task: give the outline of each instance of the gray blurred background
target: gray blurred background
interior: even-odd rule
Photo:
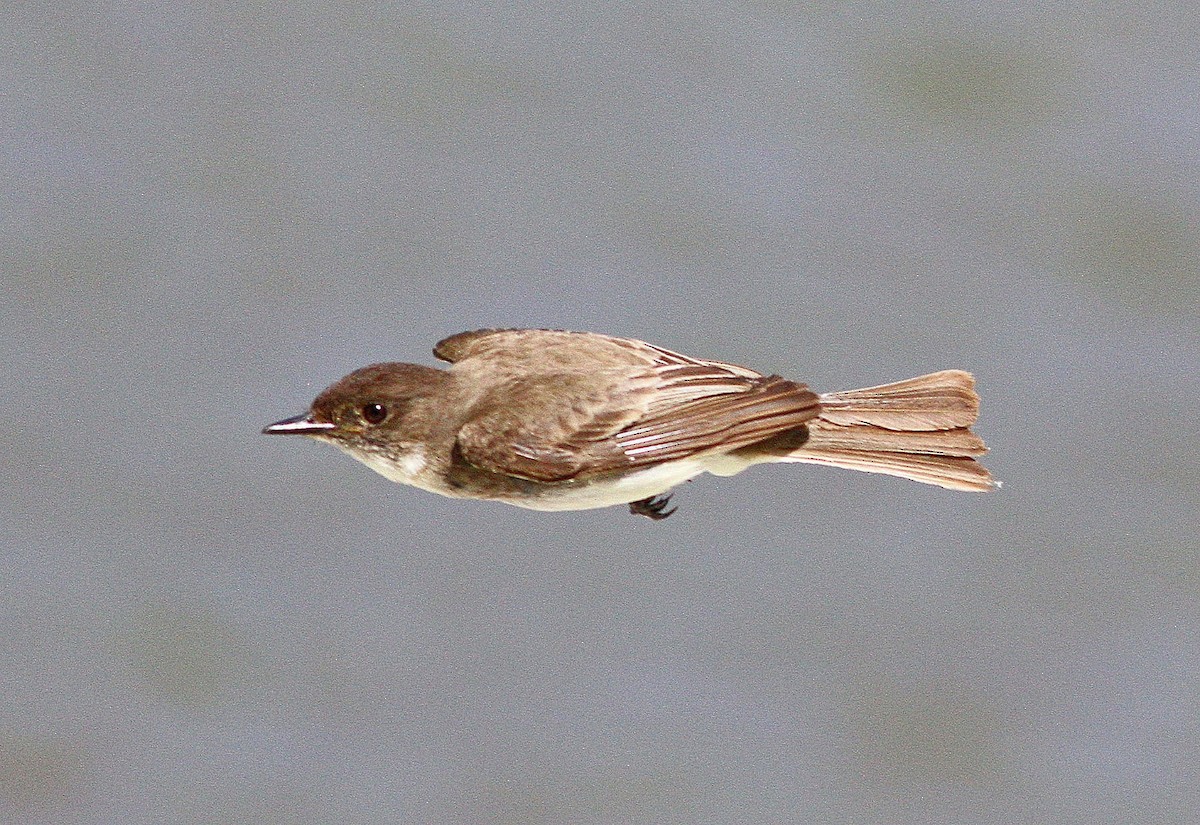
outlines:
[[[0,821],[32,823],[1191,823],[1200,821],[1200,472],[1200,14],[1190,1],[1044,8],[1042,3],[849,4],[756,2],[534,4],[6,3],[0,9],[0,456]],[[263,424],[302,411],[315,393],[347,371],[378,359],[428,362],[438,338],[482,325],[600,330],[785,374],[825,391],[873,384],[952,366],[976,372],[998,494],[970,495],[818,466],[780,466],[684,486],[676,516],[658,525],[616,509],[559,514],[448,500],[390,483],[324,445],[260,437]]]

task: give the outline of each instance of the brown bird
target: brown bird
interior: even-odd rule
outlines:
[[[352,372],[318,395],[307,413],[267,426],[264,434],[302,434],[331,443],[389,479],[451,497],[489,499],[538,510],[575,510],[627,504],[633,513],[659,519],[669,516],[667,491],[704,472],[726,477],[763,462],[808,462],[898,476],[951,489],[986,492],[998,485],[975,457],[987,452],[983,441],[969,429],[978,416],[978,399],[970,373],[952,369],[866,389],[817,394],[801,383],[724,362],[689,357],[637,340],[568,331],[490,329],[460,333],[436,344],[434,355],[453,365],[445,370],[404,363],[379,363]]]

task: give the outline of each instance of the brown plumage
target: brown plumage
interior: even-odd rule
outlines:
[[[452,365],[447,371],[407,364],[379,364],[356,371],[321,393],[308,414],[266,428],[269,433],[301,433],[330,441],[390,478],[447,495],[494,499],[537,509],[577,509],[636,501],[635,512],[663,517],[663,507],[646,502],[702,471],[725,476],[764,462],[809,462],[895,475],[954,489],[986,490],[995,485],[976,458],[987,450],[970,428],[977,416],[978,400],[970,374],[953,369],[878,387],[819,395],[800,383],[719,361],[692,358],[643,342],[588,333],[539,330],[478,330],[439,341],[433,354]]]

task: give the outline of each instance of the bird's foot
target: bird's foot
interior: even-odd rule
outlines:
[[[656,521],[665,519],[675,512],[678,508],[666,509],[672,495],[664,496],[654,496],[629,503],[629,509],[631,514],[644,516]]]

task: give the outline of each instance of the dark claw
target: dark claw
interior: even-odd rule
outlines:
[[[664,496],[654,496],[641,500],[629,503],[629,509],[631,514],[644,516],[656,521],[665,519],[675,512],[679,508],[675,507],[668,510],[666,508],[672,496],[666,495]]]

